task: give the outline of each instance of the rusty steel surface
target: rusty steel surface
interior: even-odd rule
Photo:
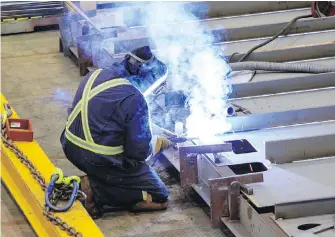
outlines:
[[[201,193],[200,195],[209,203],[211,210],[211,219],[213,228],[218,228],[221,222],[220,218],[224,216],[230,216],[229,207],[230,205],[232,210],[231,215],[232,219],[236,220],[237,216],[238,204],[237,199],[240,194],[240,188],[241,184],[247,184],[259,182],[263,182],[263,173],[254,173],[242,175],[238,175],[227,177],[209,178],[208,180],[200,175],[199,176],[198,163],[199,156],[201,156],[202,162],[206,162],[212,165],[211,159],[207,156],[201,155],[202,154],[226,152],[230,152],[233,148],[230,142],[225,144],[193,146],[179,147],[180,173],[180,179],[182,190],[186,196],[189,194],[192,188]],[[229,170],[228,166],[219,168],[225,168],[225,169]],[[200,181],[202,185],[198,185]],[[205,188],[206,185],[208,189]]]

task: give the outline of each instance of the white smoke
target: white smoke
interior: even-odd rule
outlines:
[[[181,91],[189,96],[189,104],[191,113],[186,122],[187,135],[191,137],[199,137],[202,144],[216,142],[216,134],[221,134],[230,131],[231,127],[226,118],[226,98],[230,92],[230,88],[227,83],[226,76],[230,72],[230,67],[223,58],[223,52],[216,51],[213,46],[214,39],[209,30],[204,28],[203,24],[198,21],[195,16],[186,11],[183,3],[153,2],[145,6],[146,14],[146,18],[144,24],[148,26],[150,36],[156,47],[158,56],[161,60],[168,64],[171,76],[170,81],[172,89]],[[182,24],[177,22],[188,22]]]

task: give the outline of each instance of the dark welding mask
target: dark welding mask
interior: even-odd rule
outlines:
[[[126,68],[132,76],[132,81],[135,85],[145,96],[153,91],[157,88],[163,83],[165,82],[168,73],[167,66],[156,58],[151,51],[150,46],[145,46],[137,49],[129,53],[125,56]]]

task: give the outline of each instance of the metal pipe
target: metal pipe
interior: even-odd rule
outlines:
[[[231,63],[229,64],[231,68],[233,71],[252,70],[276,71],[290,72],[307,73],[326,73],[335,72],[335,66],[331,65],[306,64],[298,63],[284,63],[264,62],[254,61],[250,61],[248,62],[243,62]]]
[[[95,24],[82,10],[73,3],[71,1],[67,1],[67,4],[74,10],[82,16],[88,23],[100,33],[102,33],[102,31],[99,27],[98,28]]]

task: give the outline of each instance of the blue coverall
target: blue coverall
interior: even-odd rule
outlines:
[[[126,207],[143,200],[142,190],[152,195],[152,202],[166,202],[168,197],[168,192],[164,184],[157,175],[155,171],[144,161],[151,153],[152,149],[150,143],[152,136],[149,121],[149,115],[148,106],[142,94],[134,85],[140,81],[130,74],[125,68],[123,63],[117,63],[102,71],[93,84],[92,89],[101,83],[118,78],[127,78],[133,85],[122,85],[111,88],[98,94],[89,101],[88,108],[88,120],[92,137],[97,144],[111,146],[118,146],[123,145],[124,149],[123,153],[116,155],[105,155],[97,154],[79,147],[70,142],[65,136],[63,131],[60,139],[66,157],[78,168],[87,174],[93,193],[95,203],[98,209],[102,212],[104,211],[104,206],[115,207]],[[90,72],[81,82],[74,98],[72,106],[68,111],[69,115],[75,106],[81,98],[86,83],[91,74]],[[70,127],[70,131],[79,137],[84,138],[80,114]]]

